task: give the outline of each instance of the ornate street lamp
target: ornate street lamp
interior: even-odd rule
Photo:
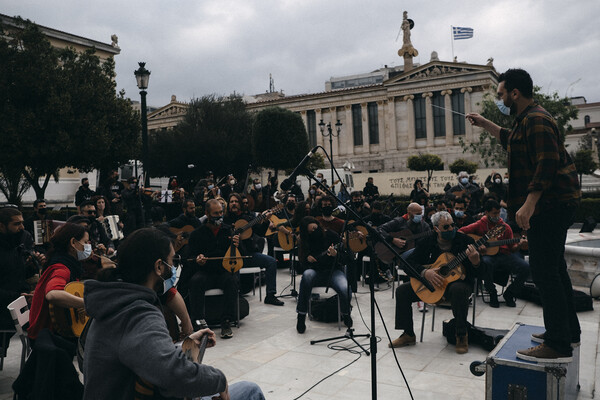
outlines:
[[[335,134],[333,131],[330,123],[325,124],[322,119],[321,119],[318,125],[320,129],[321,133],[324,138],[328,137],[329,139],[330,148],[331,168],[331,180],[330,185],[331,189],[335,194],[334,181],[335,181],[334,174],[334,165],[333,160],[334,158],[332,148],[332,143],[333,137],[338,137],[341,131],[342,124],[339,119],[335,125],[336,129]],[[327,127],[327,131],[325,131],[325,127]]]
[[[146,90],[148,86],[150,73],[152,73],[145,68],[145,62],[139,62],[139,69],[134,72],[137,81],[137,85],[140,90],[141,100],[141,111],[142,133],[142,161],[144,169],[144,186],[149,187],[149,176],[148,172],[149,168],[148,159],[148,142],[147,121]]]

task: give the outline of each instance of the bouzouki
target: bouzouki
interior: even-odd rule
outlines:
[[[433,264],[427,265],[423,265],[423,268],[432,269],[445,280],[441,288],[435,287],[435,291],[432,292],[424,286],[422,282],[415,278],[411,277],[410,280],[411,286],[419,298],[426,303],[431,304],[435,304],[441,301],[448,284],[457,280],[466,278],[462,262],[467,258],[466,250],[455,256],[451,253],[447,252],[441,254]],[[476,249],[486,244],[490,237],[498,236],[505,230],[504,226],[500,225],[492,229],[478,240],[474,245]]]
[[[52,323],[55,331],[61,336],[71,338],[80,336],[89,318],[83,309],[65,308],[49,303],[49,310]],[[84,288],[83,282],[75,281],[67,284],[64,288],[66,292],[81,298],[83,298]]]
[[[415,240],[433,235],[436,232],[432,230],[414,234],[408,229],[404,229],[397,232],[391,232],[390,234],[393,238],[397,238],[407,241],[404,247],[400,248],[394,245],[392,245],[397,252],[402,253],[415,247]],[[379,242],[374,245],[374,250],[377,256],[383,263],[388,264],[393,262],[395,256],[393,252],[386,247],[383,243]]]

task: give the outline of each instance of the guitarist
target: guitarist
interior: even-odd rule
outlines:
[[[436,288],[442,288],[445,283],[444,278],[433,270],[423,267],[434,263],[444,253],[450,253],[456,256],[460,253],[466,251],[467,258],[462,264],[466,272],[465,278],[449,283],[445,290],[444,297],[450,301],[456,324],[456,350],[458,354],[468,353],[467,316],[470,296],[473,291],[473,285],[476,274],[476,270],[480,265],[480,256],[474,246],[474,240],[465,234],[457,232],[451,216],[447,211],[440,211],[433,215],[431,219],[435,231],[437,235],[421,240],[407,261],[426,279]],[[396,291],[395,329],[404,329],[403,334],[391,343],[390,347],[403,347],[417,344],[413,325],[412,303],[420,300],[413,290],[411,284],[407,282],[399,286]]]
[[[173,228],[180,229],[186,226],[191,226],[196,230],[201,224],[199,219],[196,215],[196,205],[194,199],[187,199],[182,202],[182,214],[168,222],[169,226]]]
[[[40,331],[45,328],[55,331],[51,320],[49,304],[62,307],[84,309],[84,300],[63,290],[67,283],[78,280],[82,276],[83,272],[81,261],[86,259],[93,253],[88,232],[81,224],[67,223],[55,231],[51,239],[51,249],[48,255],[48,261],[43,268],[41,277],[35,289],[30,310],[28,336],[32,343],[37,338]]]
[[[191,233],[189,241],[189,257],[195,260],[185,264],[186,275],[191,277],[189,281],[189,290],[190,312],[193,326],[197,320],[205,319],[205,293],[207,289],[218,288],[223,290],[224,303],[221,318],[221,338],[233,338],[230,321],[235,320],[238,285],[237,277],[222,267],[222,260],[207,260],[207,257],[222,257],[226,256],[231,245],[242,248],[239,239],[239,235],[232,236],[231,227],[223,223],[224,208],[218,200],[212,199],[207,201],[205,208],[207,222]]]
[[[85,381],[84,399],[102,399],[129,400],[134,398],[137,377],[154,386],[154,398],[173,398],[211,396],[226,400],[264,400],[264,395],[256,383],[242,382],[229,385],[225,373],[213,367],[196,363],[187,359],[179,348],[173,344],[160,308],[158,296],[169,288],[173,271],[173,257],[175,253],[168,237],[158,230],[144,227],[128,236],[119,248],[119,262],[117,268],[105,271],[101,277],[102,281],[89,280],[85,284],[84,299],[92,320],[86,337],[83,370]],[[215,335],[209,328],[192,333],[189,337],[199,345],[202,335],[208,335],[208,347],[215,346]]]
[[[263,238],[269,226],[270,222],[268,218],[273,213],[266,211],[262,213],[267,217],[262,224],[257,224],[252,227],[252,234],[250,238],[242,241],[245,251],[245,255],[253,256],[250,262],[252,266],[256,266],[261,268],[265,268],[266,282],[266,290],[267,294],[264,300],[264,304],[283,306],[284,302],[276,298],[276,287],[277,263],[276,259],[268,255],[262,254],[262,248],[258,248],[259,241],[264,243]],[[257,213],[242,211],[242,197],[236,193],[231,193],[228,200],[228,210],[223,222],[227,225],[234,225],[238,220],[242,219],[249,222],[258,217]]]
[[[418,203],[414,202],[408,205],[407,209],[407,213],[400,217],[397,217],[379,227],[378,229],[384,239],[389,243],[397,247],[401,251],[405,252],[401,255],[405,260],[411,255],[414,250],[414,248],[404,251],[404,249],[407,245],[406,241],[402,239],[393,237],[390,233],[395,232],[407,231],[409,234],[418,234],[431,231],[429,224],[424,220],[422,207]],[[416,245],[418,242],[425,239],[425,237],[414,240]]]
[[[498,270],[506,271],[516,276],[513,281],[504,292],[503,296],[508,307],[516,307],[515,297],[519,295],[523,287],[525,282],[530,277],[530,270],[529,263],[516,254],[520,246],[526,239],[522,238],[521,241],[511,245],[505,244],[501,246],[497,254],[493,255],[485,255],[485,246],[479,249],[483,255],[482,257],[486,268],[482,271],[483,283],[490,296],[489,305],[494,308],[499,308],[499,303],[496,288],[494,284],[494,272]],[[501,236],[491,240],[504,240],[513,238],[513,233],[511,228],[500,216],[501,205],[495,199],[489,199],[484,206],[485,214],[480,220],[470,225],[460,228],[460,232],[482,236],[491,229],[498,225],[502,225],[506,228]]]

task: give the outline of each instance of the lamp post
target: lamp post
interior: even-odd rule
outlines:
[[[324,138],[328,137],[329,139],[330,148],[331,168],[331,180],[330,185],[332,193],[335,193],[334,182],[334,165],[333,160],[334,158],[332,148],[332,143],[333,137],[338,137],[341,131],[342,122],[338,119],[335,125],[336,129],[335,134],[333,130],[330,123],[325,124],[321,118],[319,126],[321,133]],[[327,132],[325,131],[325,127],[327,127]]]
[[[137,81],[137,85],[140,90],[141,100],[141,111],[142,133],[142,161],[144,169],[144,186],[149,187],[148,160],[148,142],[147,121],[146,90],[148,86],[150,72],[145,67],[145,62],[139,62],[139,68],[134,73]]]

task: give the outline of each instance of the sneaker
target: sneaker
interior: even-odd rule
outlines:
[[[275,295],[270,294],[265,297],[264,302],[265,304],[269,304],[279,306],[283,306],[284,304],[285,303],[274,296]]]
[[[350,315],[348,313],[347,315],[343,315],[342,317],[344,325],[348,328],[351,328],[353,325],[353,321]]]
[[[516,303],[515,299],[510,292],[506,291],[503,295],[504,300],[507,307],[512,307],[512,308],[516,307]]]
[[[232,338],[233,337],[233,333],[229,322],[227,319],[226,321],[222,322],[221,327],[221,335],[220,333],[221,338],[226,339]]]
[[[468,335],[466,334],[461,336],[457,335],[456,334],[456,339],[455,350],[457,354],[464,354],[468,352]]]
[[[401,336],[394,340],[389,344],[388,345],[389,348],[397,348],[416,345],[416,335],[412,336],[404,332]]]
[[[420,301],[418,301],[417,305],[419,313],[420,312],[428,312],[428,310],[425,306],[424,302]]]
[[[305,322],[306,316],[305,314],[298,314],[297,317],[297,323],[296,328],[298,333],[303,334],[306,330],[306,326]]]
[[[544,343],[545,339],[545,332],[541,333],[535,333],[531,335],[531,341],[533,342],[540,343]],[[571,343],[571,347],[574,348],[580,346],[581,344],[580,338],[574,338]]]
[[[489,303],[490,307],[495,308],[499,308],[499,303],[498,298],[496,293],[490,293],[489,296]]]
[[[388,281],[389,282],[393,282],[394,280],[393,274],[392,274],[391,270],[387,269],[385,273],[385,276]]]
[[[556,351],[543,343],[539,345],[528,349],[522,350],[518,350],[516,353],[516,357],[523,360],[544,363],[570,363],[573,359],[572,355],[567,354]]]

